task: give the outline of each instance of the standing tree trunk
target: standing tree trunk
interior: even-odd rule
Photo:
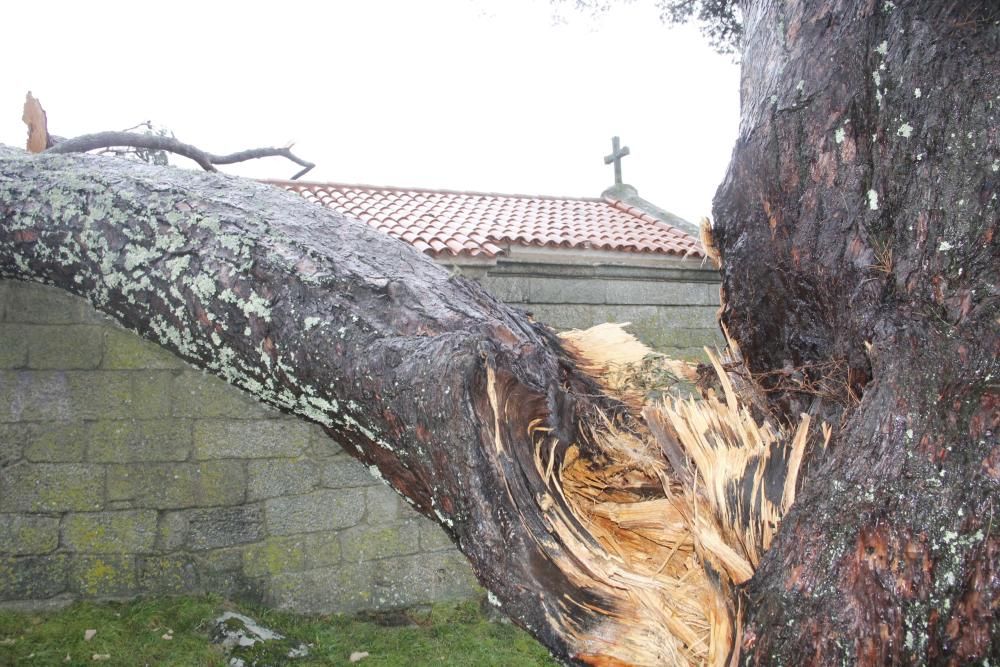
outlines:
[[[998,198],[1000,191],[1000,7],[995,0],[749,0],[745,9],[741,132],[727,176],[715,199],[716,234],[723,258],[724,324],[739,344],[751,371],[767,386],[775,412],[793,416],[821,394],[816,410],[837,429],[827,449],[807,452],[803,487],[774,544],[745,591],[744,659],[761,664],[837,664],[964,663],[1000,654],[1000,505],[998,279]]]

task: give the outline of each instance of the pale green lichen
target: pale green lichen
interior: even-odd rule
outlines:
[[[221,226],[219,220],[213,216],[209,215],[207,216],[199,217],[197,216],[191,219],[193,223],[206,229],[215,235],[219,235],[221,232]]]
[[[373,442],[378,440],[377,434],[371,431],[349,415],[345,414],[341,417],[343,425],[351,427],[361,433],[367,438]]]
[[[845,139],[845,132],[844,128],[838,128],[835,132],[835,140],[838,145],[843,143]]]
[[[255,293],[251,293],[250,297],[246,300],[239,304],[246,316],[256,315],[268,322],[271,320],[271,314],[269,302]]]
[[[232,251],[237,252],[242,250],[242,245],[240,237],[232,234],[223,234],[218,237],[218,242],[222,247]]]
[[[869,208],[874,211],[874,210],[878,210],[878,193],[874,189],[870,189],[867,193],[867,197]]]
[[[886,40],[883,40],[875,50],[878,53],[883,56],[886,56],[888,52],[888,44]]]
[[[166,266],[170,273],[170,278],[174,281],[178,280],[183,273],[188,269],[191,261],[191,257],[187,255],[183,255],[183,256],[171,258],[165,262]]]
[[[206,274],[200,273],[188,281],[191,288],[195,295],[204,301],[211,299],[215,294],[217,290],[216,282]]]
[[[912,134],[913,128],[909,123],[904,123],[897,129],[897,135],[901,136],[905,138],[909,138]]]
[[[147,266],[155,259],[159,258],[159,254],[146,246],[129,244],[124,249],[125,254],[123,263],[126,270],[131,271],[139,267],[143,267]]]
[[[304,321],[304,325],[306,332],[320,325],[322,319],[318,317],[307,317]]]

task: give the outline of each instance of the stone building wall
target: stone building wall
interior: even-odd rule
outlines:
[[[468,563],[436,524],[416,514],[391,489],[374,479],[316,426],[279,413],[122,328],[93,310],[85,301],[50,287],[0,280],[0,606],[33,606],[82,598],[110,598],[148,594],[212,592],[308,613],[397,607],[475,595],[479,591]]]
[[[719,307],[719,273],[712,267],[678,262],[678,266],[630,266],[585,263],[559,264],[548,262],[498,262],[489,268],[462,267],[462,271],[480,280],[484,286],[504,301],[531,312],[535,318],[559,330],[583,329],[606,322],[631,323],[630,331],[652,348],[676,358],[691,360],[704,360],[703,347],[724,344],[716,318]]]

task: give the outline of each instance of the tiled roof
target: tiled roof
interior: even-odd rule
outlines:
[[[370,225],[394,237],[407,241],[421,251],[435,257],[464,255],[491,258],[504,253],[507,244],[559,248],[594,249],[667,255],[704,257],[700,243],[690,235],[616,199],[567,198],[316,183],[293,181],[270,181],[273,183]]]

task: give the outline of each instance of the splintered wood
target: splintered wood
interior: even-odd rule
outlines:
[[[741,619],[730,586],[747,581],[773,539],[781,519],[794,500],[797,475],[810,434],[810,418],[805,414],[795,429],[757,422],[741,403],[718,356],[707,350],[723,389],[724,401],[712,393],[701,399],[669,396],[652,405],[642,405],[642,397],[633,389],[616,383],[623,367],[645,360],[651,352],[619,325],[607,324],[588,330],[563,333],[564,344],[584,370],[643,417],[639,427],[624,428],[604,418],[592,425],[586,456],[571,445],[557,463],[555,442],[540,430],[531,434],[536,445],[535,466],[559,501],[539,499],[550,530],[573,556],[562,568],[576,582],[598,594],[608,608],[600,610],[607,620],[596,627],[575,627],[571,608],[581,602],[567,599],[562,622],[575,642],[577,659],[592,665],[725,665],[734,660]],[[677,362],[662,360],[686,377],[692,370]]]
[[[32,153],[40,153],[48,147],[49,141],[47,126],[47,116],[39,101],[28,91],[23,110],[22,119],[28,127],[28,136],[25,149]]]

